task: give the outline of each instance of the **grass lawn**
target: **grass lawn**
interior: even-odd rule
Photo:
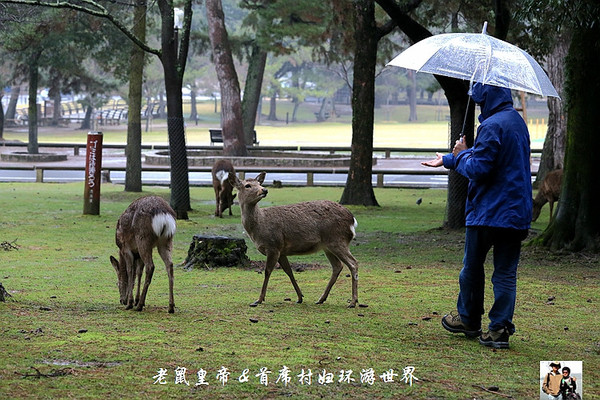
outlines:
[[[289,101],[279,101],[278,106],[279,121],[267,121],[264,115],[256,128],[258,140],[262,146],[350,146],[352,138],[351,116],[348,112],[322,123],[316,123],[313,112],[319,110],[317,105],[307,103],[300,107],[297,123],[286,123],[286,115],[291,115],[293,106]],[[408,106],[398,106],[382,107],[375,110],[374,147],[443,148],[448,146],[449,138],[448,123],[445,116],[449,114],[447,107],[420,105],[418,109],[418,122],[408,122]],[[209,128],[220,128],[220,113],[214,113],[214,102],[201,102],[199,106],[199,119],[198,124],[192,121],[186,122],[186,139],[188,145],[210,145]],[[76,129],[77,125],[73,124],[67,128],[57,128],[47,127],[39,128],[39,142],[78,143],[85,143],[87,131]],[[142,124],[143,132],[142,139],[144,144],[168,144],[166,121],[157,119],[148,124],[148,131],[144,120]],[[530,110],[529,126],[533,148],[541,149],[546,131],[546,120],[537,108]],[[97,127],[104,135],[104,143],[125,144],[127,123],[116,126],[110,125]],[[27,127],[17,129],[9,128],[4,133],[4,139],[28,142]],[[184,115],[189,115],[189,110],[184,110]]]
[[[247,306],[258,298],[263,276],[257,268],[175,269],[175,314],[168,314],[167,278],[158,256],[156,269],[143,312],[127,311],[119,302],[116,275],[108,259],[117,253],[114,238],[116,219],[138,193],[125,193],[122,186],[103,184],[100,216],[83,216],[83,184],[46,184],[0,183],[0,241],[7,250],[0,249],[0,281],[13,297],[0,304],[0,398],[5,399],[219,398],[436,399],[539,399],[541,360],[583,361],[582,385],[585,399],[600,399],[600,345],[598,307],[600,300],[600,258],[591,254],[556,254],[525,245],[520,268],[515,323],[517,327],[510,349],[494,351],[460,335],[451,335],[440,326],[441,316],[455,309],[464,233],[441,230],[447,191],[434,189],[375,189],[380,208],[349,207],[360,223],[351,250],[359,262],[359,303],[369,306],[349,310],[346,305],[351,294],[350,279],[344,270],[325,304],[315,305],[331,274],[324,254],[290,258],[304,270],[295,274],[306,301],[296,305],[293,287],[281,269],[273,272],[265,303],[255,308]],[[192,210],[188,221],[178,221],[173,257],[176,264],[184,262],[193,234],[219,234],[244,238],[237,205],[233,217],[215,218],[212,188],[191,188]],[[342,188],[271,188],[263,206],[315,199],[339,200]],[[548,210],[544,209],[531,234],[539,233],[548,222]],[[265,260],[246,237],[251,261]],[[152,186],[143,193],[168,196],[169,190]],[[176,370],[184,368],[189,385],[176,382]],[[406,367],[414,367],[412,386],[402,378]],[[230,375],[224,385],[216,377],[225,367]],[[299,382],[301,372],[312,373],[311,384]],[[268,370],[268,385],[260,384],[260,370]],[[319,383],[319,375],[332,374],[333,383]],[[380,376],[393,371],[393,382],[384,382]],[[492,292],[488,282],[486,308],[492,303]],[[158,384],[160,369],[166,370],[165,384]],[[197,385],[205,370],[207,385]],[[287,367],[291,381],[283,379]],[[240,382],[240,376],[248,376],[248,382]],[[499,394],[486,391],[495,386]]]

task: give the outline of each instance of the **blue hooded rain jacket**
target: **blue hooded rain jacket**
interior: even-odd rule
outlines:
[[[469,179],[468,194],[466,205],[466,226],[483,226],[524,230],[529,229],[532,216],[532,193],[530,159],[530,139],[527,127],[523,119],[514,108],[510,89],[476,83],[473,87],[471,97],[473,101],[481,106],[480,124],[473,147],[460,152],[457,156],[450,154],[443,156],[444,167],[453,169]]]

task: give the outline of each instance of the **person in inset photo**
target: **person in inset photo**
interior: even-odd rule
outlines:
[[[548,395],[548,400],[562,400],[561,391],[561,382],[563,377],[559,370],[561,366],[560,362],[556,361],[553,361],[550,363],[551,371],[547,373],[543,380],[542,387],[542,391]]]
[[[579,400],[581,397],[576,392],[576,378],[570,376],[572,370],[566,366],[562,368],[562,377],[560,385],[560,392],[562,396],[562,400]]]

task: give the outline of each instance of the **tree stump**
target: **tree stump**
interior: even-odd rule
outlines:
[[[247,247],[244,239],[221,236],[194,235],[188,251],[188,255],[184,263],[184,268],[190,269],[195,268],[239,267],[250,267],[250,261],[246,254]]]

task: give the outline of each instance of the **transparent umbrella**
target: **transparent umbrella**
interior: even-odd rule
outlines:
[[[560,97],[546,74],[537,62],[528,54],[514,45],[487,35],[486,31],[487,25],[486,21],[481,34],[465,33],[456,33],[436,35],[423,40],[411,46],[387,64],[390,65],[433,74],[468,80],[472,83],[477,82],[547,96]]]

